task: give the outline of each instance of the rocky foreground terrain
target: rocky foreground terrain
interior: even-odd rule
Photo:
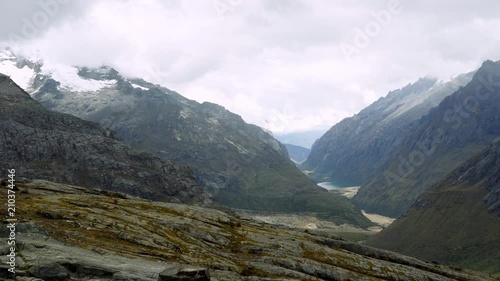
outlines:
[[[335,236],[316,230],[300,230],[269,225],[233,215],[217,210],[172,203],[153,202],[107,191],[87,189],[40,180],[31,181],[18,179],[16,192],[18,205],[17,216],[19,220],[17,227],[17,280],[237,280],[482,280],[496,280],[483,274],[456,269],[345,241]],[[7,244],[3,240],[0,247],[2,267],[6,267]],[[0,279],[11,280],[2,268]],[[1,227],[2,237],[8,236],[6,227]]]

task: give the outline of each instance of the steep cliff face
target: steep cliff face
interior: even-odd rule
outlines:
[[[373,180],[361,187],[357,195],[353,199],[356,204],[366,210],[390,216],[397,217],[405,213],[420,194],[488,145],[500,135],[500,66],[499,62],[486,61],[474,76],[471,82],[443,100],[439,105],[414,124],[401,142],[390,155],[381,172]]]
[[[193,169],[198,183],[211,193],[218,202],[231,207],[276,212],[308,212],[342,223],[350,223],[367,227],[370,223],[354,205],[347,199],[318,187],[299,171],[289,158],[286,148],[269,134],[257,126],[248,124],[239,116],[228,111],[221,106],[206,102],[201,104],[185,98],[176,92],[140,79],[129,79],[122,76],[114,69],[107,67],[96,68],[76,67],[40,62],[21,63],[20,59],[12,55],[3,61],[14,63],[13,69],[32,70],[32,76],[26,84],[26,88],[32,89],[32,97],[50,110],[71,114],[83,119],[99,123],[117,132],[117,138],[133,148],[154,154],[166,160],[187,165]]]
[[[427,259],[435,260],[440,262],[468,267],[473,269],[486,271],[500,276],[500,210],[500,138],[493,144],[449,174],[446,178],[424,192],[412,206],[406,215],[394,223],[367,244]]]
[[[116,134],[110,130],[104,129],[97,124],[68,115],[49,111],[34,100],[8,77],[0,73],[0,151],[2,155],[2,174],[7,173],[6,168],[15,169],[18,177],[40,178],[92,188],[98,188],[126,193],[149,199],[202,204],[209,204],[212,200],[196,183],[193,173],[190,169],[178,166],[149,154],[136,151],[116,140]]]
[[[385,97],[380,99],[353,117],[345,119],[334,126],[318,140],[314,144],[311,152],[306,161],[301,165],[301,169],[306,170],[312,179],[319,181],[329,181],[341,186],[358,186],[364,184],[379,172],[388,158],[389,153],[401,142],[405,133],[412,129],[408,125],[428,113],[430,109],[436,106],[446,97],[471,80],[472,73],[461,75],[446,83],[440,82],[430,78],[424,78],[399,90],[391,92]]]

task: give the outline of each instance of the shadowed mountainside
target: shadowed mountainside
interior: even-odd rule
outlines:
[[[198,184],[210,192],[219,203],[235,208],[277,212],[304,212],[340,223],[347,223],[365,227],[372,224],[349,200],[318,187],[299,171],[289,158],[285,147],[269,134],[257,126],[248,124],[239,116],[218,105],[206,102],[201,104],[185,98],[176,92],[140,79],[129,79],[122,76],[115,70],[108,67],[92,68],[66,66],[19,58],[9,53],[0,58],[0,65],[9,65],[6,69],[32,72],[32,77],[26,88],[30,90],[32,97],[50,110],[71,114],[86,120],[99,123],[117,133],[116,137],[133,148],[153,154],[168,161],[189,166],[194,172]]]
[[[476,73],[471,82],[443,100],[439,105],[418,121],[406,135],[399,145],[392,151],[382,171],[368,183],[362,186],[352,201],[358,206],[365,210],[393,217],[397,217],[405,213],[423,191],[445,177],[453,170],[486,147],[500,135],[500,62],[486,61]]]
[[[49,111],[44,108],[20,88],[7,76],[0,74],[0,152],[2,156],[2,176],[7,173],[6,168],[15,169],[17,176],[47,179],[64,183],[76,184],[90,188],[98,188],[125,193],[150,199],[201,204],[211,204],[210,195],[197,185],[193,173],[189,168],[177,166],[167,161],[146,153],[136,151],[116,140],[114,132],[102,128],[97,124],[68,115]]]
[[[446,97],[471,80],[472,72],[458,76],[446,83],[430,78],[421,78],[416,82],[401,89],[390,92],[386,97],[381,98],[354,116],[343,120],[335,125],[314,143],[311,152],[306,161],[300,165],[301,169],[306,171],[311,178],[318,182],[332,182],[338,186],[359,186],[366,183],[380,172],[390,153],[403,139],[405,135],[411,130],[410,124],[428,113],[430,109],[436,106]]]
[[[500,278],[500,138],[493,144],[452,172],[446,178],[423,193],[413,205],[405,216],[395,222],[371,240],[367,244],[411,255],[444,263],[462,266],[495,274]]]

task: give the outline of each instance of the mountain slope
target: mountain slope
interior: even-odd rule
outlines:
[[[390,92],[387,96],[378,100],[351,118],[347,118],[335,125],[313,144],[312,150],[306,161],[299,167],[308,172],[312,179],[319,182],[329,181],[338,186],[359,186],[365,183],[379,172],[385,162],[390,151],[401,142],[402,137],[408,129],[408,125],[428,113],[430,109],[438,105],[440,101],[457,90],[461,86],[470,81],[473,73],[467,73],[459,76],[446,83],[429,78],[421,78],[416,82],[398,90]]]
[[[164,269],[182,265],[188,268],[202,267],[200,271],[209,273],[211,278],[202,280],[236,281],[303,280],[317,281],[324,280],[358,280],[375,281],[380,280],[495,281],[484,274],[451,268],[345,241],[333,235],[311,230],[306,231],[270,225],[231,215],[216,210],[177,204],[154,202],[132,198],[125,199],[83,189],[39,180],[19,183],[19,201],[24,203],[18,214],[26,221],[18,225],[17,241],[23,245],[18,250],[20,264],[18,277],[31,274],[49,280],[55,280],[42,275],[58,273],[71,276],[71,280],[122,280],[155,281]],[[1,228],[0,237],[8,237],[8,228]],[[57,269],[50,272],[43,272],[39,267]],[[3,264],[7,256],[1,256],[0,260]],[[162,280],[195,280],[193,279],[166,279]]]
[[[500,62],[485,61],[470,83],[442,101],[438,106],[412,126],[410,131],[390,155],[382,171],[373,180],[361,187],[358,193],[353,199],[356,204],[365,210],[393,217],[397,217],[405,213],[415,200],[424,190],[443,178],[450,172],[487,146],[500,135],[500,90],[498,86],[500,79]]]
[[[310,153],[310,149],[303,147],[295,145],[284,143],[285,147],[286,147],[291,160],[295,163],[300,163],[304,161]]]
[[[500,138],[493,144],[452,172],[442,181],[432,187],[422,194],[409,210],[408,214],[394,223],[374,238],[369,244],[375,246],[423,258],[430,259],[445,263],[458,265],[495,274],[500,278]]]
[[[40,61],[34,62],[17,58],[12,54],[4,60],[4,64],[14,64],[16,69],[31,69],[33,73],[27,88],[32,90],[32,96],[49,110],[72,114],[83,119],[99,123],[117,132],[118,139],[134,148],[148,152],[170,161],[187,165],[194,170],[198,183],[209,191],[217,201],[230,207],[275,212],[309,212],[326,219],[334,220],[340,223],[350,223],[367,227],[370,223],[350,201],[337,195],[328,193],[314,184],[298,170],[289,158],[285,147],[266,132],[257,126],[245,123],[241,117],[228,111],[219,105],[206,102],[201,104],[185,98],[177,93],[163,87],[149,83],[141,79],[127,79],[110,67],[93,68],[75,67]]]
[[[0,151],[2,155],[2,176],[7,173],[6,168],[15,169],[17,176],[22,177],[49,179],[60,182],[80,185],[89,188],[98,188],[126,193],[145,198],[157,200],[206,204],[210,203],[210,197],[196,184],[192,171],[187,168],[175,166],[169,162],[145,153],[135,151],[114,139],[114,132],[102,128],[97,124],[68,115],[49,111],[44,108],[6,76],[0,73]]]

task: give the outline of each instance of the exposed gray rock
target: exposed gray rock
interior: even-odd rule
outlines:
[[[210,196],[197,185],[192,171],[185,167],[181,167],[146,153],[136,151],[116,140],[115,133],[98,125],[75,117],[46,110],[21,89],[8,76],[0,75],[0,152],[3,156],[2,161],[5,167],[16,168],[16,176],[22,177],[48,179],[55,181],[118,192],[155,200],[187,202],[207,205],[211,203]],[[42,210],[49,216],[53,215],[50,211]],[[3,168],[0,175],[4,175],[8,172]]]
[[[455,270],[448,267],[338,239],[333,235],[318,231],[311,234],[301,230],[279,227],[240,218],[216,210],[187,205],[148,201],[135,198],[119,199],[84,189],[42,181],[20,184],[20,201],[24,202],[23,215],[38,226],[30,229],[45,228],[50,236],[29,232],[18,234],[19,254],[25,262],[21,269],[33,267],[41,262],[62,265],[69,273],[72,280],[128,280],[157,281],[162,271],[163,280],[208,280],[231,281],[246,280],[375,280],[494,281],[491,277],[463,269]],[[48,210],[65,214],[80,213],[77,219],[54,220],[37,214],[38,210]],[[74,202],[87,203],[85,207],[77,206]],[[5,262],[4,257],[0,257],[0,263]],[[214,240],[206,237],[221,237]]]
[[[46,263],[44,264],[32,266],[29,270],[30,273],[35,277],[48,280],[59,281],[64,281],[69,275],[69,273],[67,269],[60,265],[56,263]]]
[[[174,266],[164,270],[159,274],[158,281],[210,281],[210,274],[208,269],[206,268],[190,266]]]
[[[146,279],[130,274],[122,272],[118,272],[114,274],[112,280],[110,281],[148,281],[151,279]]]

